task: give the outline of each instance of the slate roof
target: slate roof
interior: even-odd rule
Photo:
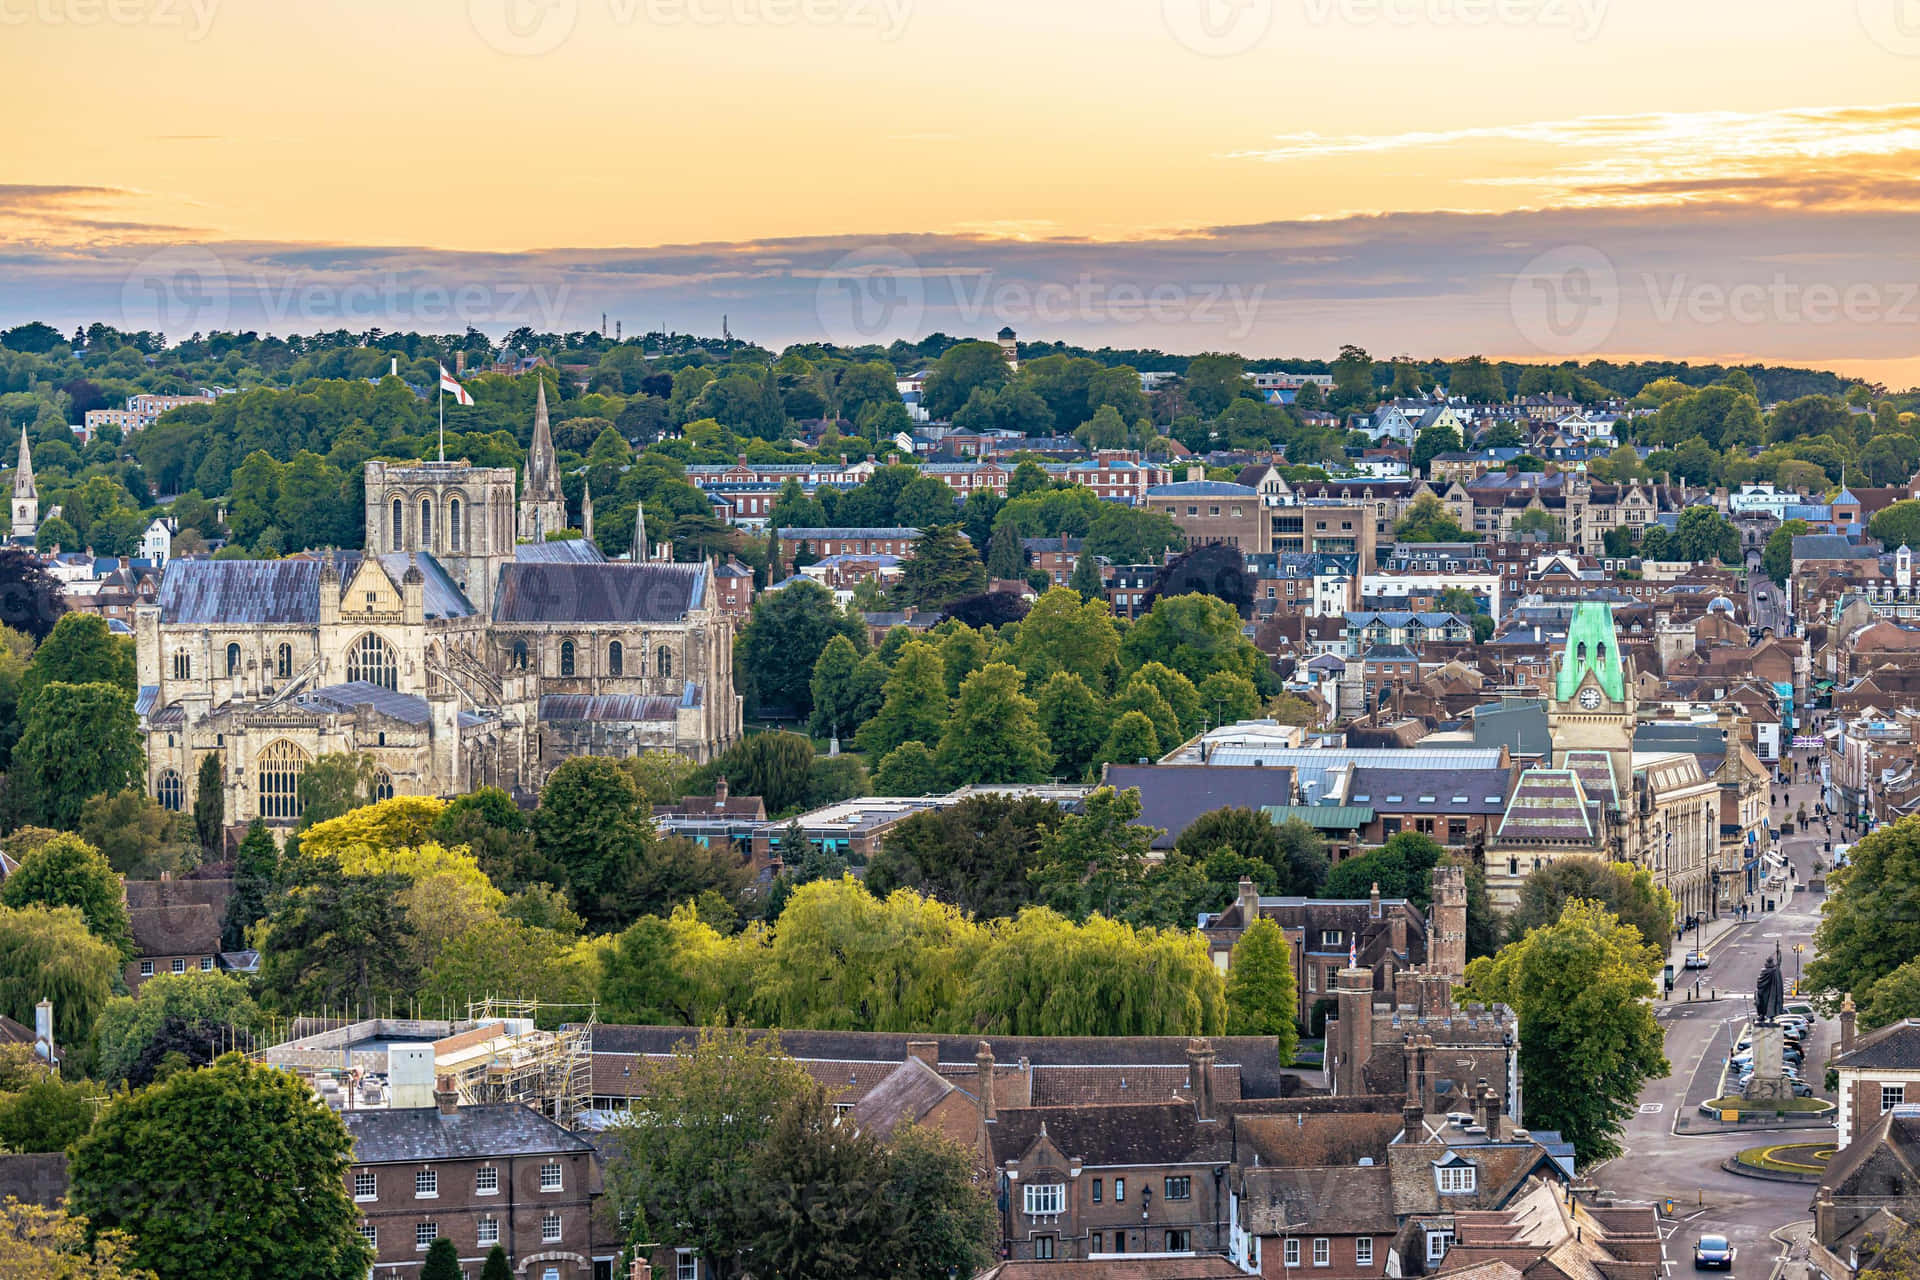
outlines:
[[[163,624],[223,624],[290,625],[319,623],[320,560],[285,559],[272,561],[230,560],[172,560],[166,567],[158,598]]]
[[[544,695],[539,699],[538,716],[542,722],[637,722],[674,720],[679,703],[671,697],[633,695]]]
[[[475,612],[473,606],[438,561],[431,554],[384,553],[375,557],[382,568],[396,584],[400,584],[410,567],[419,567],[423,580],[423,614],[428,619],[471,617]],[[343,568],[343,579],[347,570]]]
[[[1568,751],[1564,758],[1564,766],[1578,777],[1583,792],[1589,800],[1609,807],[1619,804],[1611,761],[1607,753],[1599,751]]]
[[[1259,497],[1258,490],[1247,486],[1222,481],[1200,480],[1196,481],[1181,481],[1162,485],[1150,486],[1146,491],[1146,495],[1151,498],[1197,497],[1208,496],[1234,497],[1254,499]]]
[[[779,530],[781,540],[817,541],[821,540],[918,539],[922,534],[921,529],[908,527],[820,527],[816,528],[783,528]]]
[[[220,918],[211,906],[203,903],[185,903],[171,905],[129,909],[128,915],[136,953],[143,957],[210,955],[218,952],[221,937]]]
[[[1199,765],[1142,766],[1113,764],[1107,767],[1102,781],[1118,790],[1139,788],[1142,811],[1136,825],[1162,828],[1152,847],[1161,849],[1172,848],[1183,831],[1202,815],[1219,808],[1236,807],[1258,810],[1267,805],[1286,804],[1292,801],[1293,770],[1289,769],[1253,769]]]
[[[1227,1158],[1231,1150],[1231,1126],[1221,1121],[1200,1122],[1192,1103],[1182,1101],[1095,1107],[1074,1106],[1021,1108],[1002,1111],[987,1128],[996,1163],[1024,1156],[1040,1138],[1043,1125],[1048,1138],[1068,1158],[1077,1158],[1089,1166],[1158,1165]]]
[[[1400,1225],[1395,1214],[1391,1171],[1384,1163],[1368,1167],[1277,1168],[1263,1167],[1246,1170],[1242,1190],[1246,1228],[1257,1235],[1304,1235],[1309,1227],[1314,1234],[1394,1234]]]
[[[504,567],[495,600],[494,619],[502,624],[671,622],[683,619],[689,611],[704,604],[705,565],[609,562],[600,564],[554,563],[511,564]]]
[[[590,539],[578,538],[515,545],[514,559],[518,563],[571,564],[586,564],[607,563],[606,558]]]
[[[1791,548],[1791,559],[1796,562],[1806,560],[1875,559],[1879,553],[1877,547],[1859,545],[1842,535],[1830,534],[1808,534],[1793,536]]]
[[[1358,768],[1353,771],[1347,797],[1352,804],[1366,805],[1383,812],[1413,812],[1443,814],[1499,814],[1505,806],[1507,794],[1512,784],[1513,770],[1504,768],[1444,770]]]
[[[1587,797],[1576,773],[1572,770],[1535,768],[1523,772],[1499,827],[1498,842],[1571,841],[1589,842],[1594,838],[1587,807]]]
[[[1853,1050],[1839,1056],[1833,1061],[1833,1066],[1869,1069],[1920,1069],[1920,1019],[1905,1019],[1875,1031],[1857,1041]]]
[[[1535,699],[1505,701],[1474,708],[1472,716],[1475,747],[1506,747],[1512,755],[1542,758],[1549,756],[1552,748],[1545,702]]]
[[[362,705],[370,705],[375,712],[412,725],[421,726],[431,723],[430,706],[425,698],[399,692],[365,681],[352,681],[314,688],[295,696],[293,703],[309,709],[352,713]]]
[[[918,1058],[909,1057],[855,1105],[852,1115],[855,1126],[864,1133],[885,1141],[900,1125],[919,1121],[957,1088]]]
[[[357,1164],[382,1164],[591,1152],[592,1144],[519,1102],[462,1106],[454,1115],[444,1115],[435,1107],[358,1110],[339,1113],[353,1141],[353,1161]]]

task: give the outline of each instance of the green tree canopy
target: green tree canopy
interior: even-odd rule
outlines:
[[[52,682],[40,688],[13,753],[12,781],[20,790],[24,812],[43,825],[72,830],[77,825],[86,799],[99,794],[120,792],[142,783],[146,759],[139,741],[131,694],[116,684]]]
[[[1038,725],[1036,704],[1022,692],[1022,678],[1016,667],[1003,663],[991,663],[965,678],[935,754],[942,772],[954,785],[994,782],[1034,782],[1047,780],[1052,763],[1051,750]]]
[[[1277,1040],[1281,1063],[1290,1062],[1297,1042],[1296,1017],[1297,1008],[1291,948],[1277,924],[1263,915],[1244,931],[1232,950],[1225,990],[1227,1009],[1227,1035],[1270,1036]]]
[[[34,1026],[36,1005],[43,997],[53,1003],[56,1040],[63,1046],[84,1046],[121,970],[122,956],[118,949],[94,936],[77,909],[32,906],[17,908],[0,907],[0,1012],[27,1026]]]
[[[981,593],[987,586],[986,569],[974,547],[966,540],[957,524],[935,524],[925,528],[902,567],[894,593],[902,603],[927,611],[938,610],[958,600]]]
[[[1650,871],[1625,864],[1605,864],[1580,857],[1550,862],[1531,873],[1522,884],[1519,900],[1507,917],[1507,938],[1517,942],[1532,930],[1558,921],[1568,901],[1579,900],[1597,902],[1627,925],[1637,929],[1645,943],[1664,952],[1666,939],[1674,924],[1675,904],[1671,894],[1655,883]]]
[[[80,912],[91,932],[125,958],[132,959],[134,948],[122,880],[99,851],[73,835],[62,834],[26,855],[0,886],[0,905],[15,908],[33,906],[74,908]]]
[[[790,710],[803,716],[812,713],[811,681],[814,665],[833,636],[844,635],[859,652],[866,648],[865,625],[841,612],[827,589],[809,580],[792,583],[778,591],[762,593],[755,598],[751,616],[736,642],[736,664],[742,687],[755,714],[768,709]]]
[[[1828,895],[1814,939],[1814,958],[1807,964],[1805,987],[1830,1010],[1845,992],[1864,993],[1920,953],[1920,819],[1907,818],[1872,832],[1853,845],[1847,865],[1830,872]]]
[[[879,760],[905,742],[937,743],[946,725],[949,704],[945,663],[940,651],[927,641],[914,640],[903,646],[886,678],[881,707],[861,729],[856,744],[871,757]]]
[[[137,1088],[152,1082],[163,1054],[184,1049],[192,1065],[207,1066],[215,1055],[209,1045],[248,1048],[255,1033],[263,1029],[266,1022],[243,981],[226,974],[192,972],[184,974],[158,974],[142,983],[135,997],[115,997],[104,1009],[96,1026],[95,1066],[101,1077],[110,1082],[125,1081]]]

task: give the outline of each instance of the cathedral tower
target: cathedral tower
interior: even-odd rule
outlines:
[[[538,543],[547,540],[547,535],[568,529],[566,505],[560,482],[557,457],[551,434],[544,384],[542,379],[538,384],[534,430],[518,507],[518,536],[521,541]]]
[[[1548,704],[1549,729],[1555,766],[1565,767],[1567,752],[1605,753],[1611,766],[1615,796],[1624,799],[1632,794],[1632,745],[1637,707],[1632,666],[1622,655],[1610,603],[1588,602],[1575,605],[1564,647],[1555,666],[1553,692]]]
[[[31,542],[35,538],[39,523],[39,497],[33,472],[30,447],[27,432],[23,425],[14,481],[11,532],[13,537]]]

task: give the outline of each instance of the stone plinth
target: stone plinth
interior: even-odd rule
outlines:
[[[1792,1087],[1783,1070],[1783,1030],[1776,1026],[1755,1026],[1752,1030],[1752,1051],[1753,1073],[1742,1095],[1747,1101],[1780,1101],[1792,1098]]]

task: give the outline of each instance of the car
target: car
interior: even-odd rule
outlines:
[[[1814,1096],[1814,1091],[1811,1086],[1802,1081],[1792,1081],[1791,1090],[1795,1097],[1810,1098]]]
[[[1768,592],[1764,590],[1760,590],[1755,592],[1755,599],[1759,602],[1764,603],[1769,600],[1769,596]]]
[[[1703,1235],[1698,1238],[1694,1254],[1694,1266],[1696,1270],[1714,1269],[1731,1270],[1736,1256],[1736,1249],[1724,1235]]]
[[[1691,950],[1686,953],[1684,967],[1689,970],[1703,970],[1709,968],[1710,960],[1706,953],[1696,950]]]

